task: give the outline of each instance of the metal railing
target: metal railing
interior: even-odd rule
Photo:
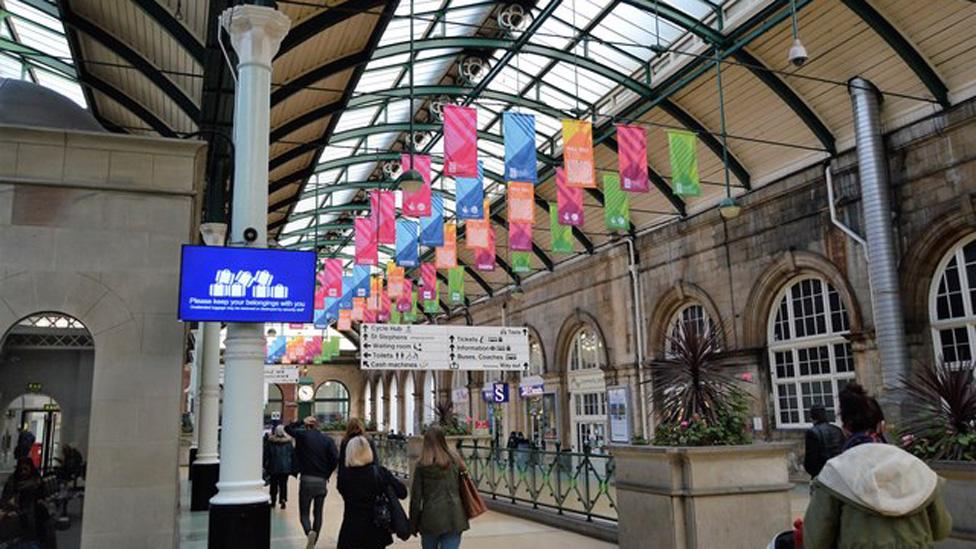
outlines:
[[[380,464],[385,467],[396,476],[403,478],[409,478],[410,466],[407,450],[407,441],[404,439],[393,439],[383,436],[374,440]]]

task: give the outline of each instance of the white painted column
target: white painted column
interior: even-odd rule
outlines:
[[[273,8],[253,5],[242,5],[224,10],[219,23],[230,35],[232,45],[238,56],[234,123],[235,171],[230,242],[234,245],[262,248],[267,244],[267,220],[271,62],[290,26],[289,18]],[[230,323],[225,342],[224,404],[221,443],[222,456],[218,492],[211,500],[211,505],[237,505],[268,502],[262,478],[262,409],[265,344],[262,323]],[[255,232],[254,240],[246,241],[245,233]]]
[[[219,463],[218,442],[218,433],[220,409],[220,385],[219,381],[220,367],[220,323],[214,322],[202,322],[199,337],[201,342],[200,379],[199,416],[198,425],[199,437],[197,455],[195,463],[202,465]]]
[[[193,356],[190,366],[191,370],[190,375],[190,380],[188,389],[187,410],[190,414],[193,427],[191,442],[191,448],[198,448],[200,428],[200,380],[202,360],[201,356],[202,350],[202,325],[197,329],[192,331],[194,338]]]

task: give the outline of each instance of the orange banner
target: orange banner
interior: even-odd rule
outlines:
[[[508,182],[508,221],[518,223],[534,223],[534,185],[531,183],[517,182]]]
[[[337,324],[337,330],[342,331],[347,331],[351,329],[352,311],[347,309],[340,309]]]
[[[351,314],[351,319],[358,322],[362,322],[363,320],[366,307],[366,298],[358,297],[353,298],[353,306]]]
[[[563,153],[567,185],[573,187],[596,188],[594,155],[592,140],[592,125],[589,121],[565,119],[562,121],[564,146]]]
[[[395,299],[401,296],[404,287],[405,269],[397,266],[392,262],[388,264],[387,271],[387,291],[390,297]]]
[[[457,266],[456,223],[445,223],[444,228],[444,244],[435,248],[435,265],[437,269],[450,269]]]

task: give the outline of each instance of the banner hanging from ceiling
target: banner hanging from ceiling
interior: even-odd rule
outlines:
[[[482,219],[473,219],[467,221],[465,225],[466,231],[465,242],[466,248],[476,250],[488,249],[489,245],[491,224],[488,220]]]
[[[355,285],[354,297],[366,297],[369,295],[370,287],[369,278],[371,274],[371,267],[356,265],[353,268],[353,277]]]
[[[524,223],[534,224],[534,187],[531,183],[521,182],[508,182],[508,197],[507,195],[508,218],[509,222]]]
[[[395,261],[401,267],[416,267],[419,263],[418,234],[419,225],[417,222],[405,219],[398,219],[396,223],[397,236],[396,241],[396,254]]]
[[[565,170],[558,166],[555,170],[556,176],[557,198],[557,204],[559,215],[559,222],[564,225],[575,226],[582,226],[584,221],[583,198],[583,189],[579,187],[572,187],[567,184]]]
[[[454,222],[444,224],[443,239],[443,245],[436,247],[435,252],[435,264],[437,269],[450,269],[457,266],[457,244],[456,231],[457,227]]]
[[[451,305],[461,305],[464,301],[464,294],[465,272],[464,267],[453,267],[448,272],[448,300]]]
[[[530,223],[510,222],[508,226],[509,249],[517,251],[532,251],[532,229],[533,225]]]
[[[495,227],[485,220],[486,227],[485,234],[485,246],[475,250],[475,266],[479,271],[490,272],[494,271],[496,254],[495,243]]]
[[[421,264],[421,278],[422,284],[421,299],[425,301],[433,299],[436,294],[437,288],[437,282],[436,269],[433,263],[426,262]]]
[[[560,220],[560,215],[558,209],[558,204],[553,203],[549,203],[551,240],[551,251],[555,253],[570,253],[574,252],[572,240],[572,230],[571,226],[562,224]]]
[[[616,126],[618,147],[618,164],[620,176],[620,186],[624,191],[633,192],[649,192],[649,180],[647,160],[647,135],[644,127],[620,124]]]
[[[412,280],[408,279],[404,279],[403,284],[403,291],[397,299],[396,306],[399,312],[406,313],[410,311],[412,307],[413,285]]]
[[[483,181],[483,166],[480,160],[477,165],[477,176],[473,178],[459,177],[455,178],[455,190],[456,198],[455,211],[457,219],[478,219],[482,218],[484,214],[483,209],[484,194]]]
[[[352,299],[353,303],[351,311],[352,319],[358,322],[362,322],[364,317],[364,312],[366,308],[366,298],[361,298],[357,297]]]
[[[321,281],[326,297],[336,298],[341,297],[342,291],[342,284],[343,264],[341,259],[327,258],[322,260],[323,266]]]
[[[389,295],[385,291],[381,290],[380,291],[379,305],[377,313],[377,320],[384,323],[389,321],[391,308],[391,300]]]
[[[398,298],[402,293],[404,285],[405,269],[396,265],[395,263],[391,262],[387,266],[387,290],[391,298]]]
[[[475,108],[452,105],[446,105],[443,109],[444,124],[443,129],[444,151],[444,175],[450,177],[476,177],[478,168],[477,161],[477,112]]]
[[[376,239],[376,232],[374,223],[371,219],[364,217],[357,217],[354,222],[355,238],[355,261],[356,265],[372,266],[377,264],[378,260],[378,247]]]
[[[356,279],[352,276],[347,276],[342,279],[343,290],[340,299],[340,309],[351,309],[353,305],[353,299],[356,294]]]
[[[620,177],[616,174],[610,173],[603,174],[604,210],[605,225],[608,230],[613,230],[626,231],[630,229],[629,196],[621,187],[622,186]]]
[[[379,310],[379,303],[380,295],[383,290],[383,278],[378,275],[373,275],[370,280],[370,294],[367,300],[367,309],[374,312]]]
[[[431,157],[427,155],[412,155],[413,161],[413,168],[419,172],[424,182],[423,186],[416,191],[412,192],[403,191],[402,204],[402,213],[407,216],[414,217],[424,217],[430,215],[431,203]],[[411,155],[406,153],[401,155],[401,168],[404,173],[411,169]]]
[[[394,191],[382,190],[375,190],[370,192],[371,216],[375,223],[377,234],[377,241],[382,244],[395,244],[396,199]]]
[[[701,192],[697,160],[697,137],[693,132],[674,130],[669,130],[668,132],[670,162],[671,166],[672,188],[675,194],[679,196],[700,196]]]
[[[592,125],[589,121],[569,119],[564,119],[562,123],[564,167],[566,171],[566,184],[571,187],[596,188],[594,154],[592,140]]]
[[[443,244],[444,234],[443,198],[441,194],[436,193],[431,196],[431,212],[429,216],[420,218],[420,244],[428,247],[439,246]]]
[[[352,320],[351,311],[352,310],[340,309],[337,324],[337,330],[342,331],[347,331],[351,330],[351,324]]]
[[[504,172],[505,181],[518,181],[536,184],[538,180],[537,173],[535,134],[535,119],[533,115],[514,112],[504,112],[503,117],[503,132],[505,153]]]
[[[529,252],[521,251],[510,251],[510,259],[513,272],[518,273],[527,273],[531,271],[531,255]]]

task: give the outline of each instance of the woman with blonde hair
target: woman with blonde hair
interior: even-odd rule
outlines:
[[[346,448],[350,440],[356,437],[362,437],[367,440],[374,457],[374,463],[379,464],[380,460],[374,443],[372,439],[366,432],[364,422],[358,418],[349,418],[343,438],[340,443],[339,450],[339,463],[338,467],[341,471],[345,466],[345,456]]]
[[[338,490],[344,500],[344,512],[338,540],[337,549],[379,549],[392,544],[393,540],[390,531],[375,526],[377,497],[386,492],[387,487],[392,487],[397,497],[403,500],[407,495],[406,487],[385,468],[375,463],[374,453],[367,439],[362,436],[354,436],[346,443],[343,467],[338,470]]]
[[[415,469],[411,491],[410,518],[412,529],[420,534],[423,549],[457,549],[460,545],[462,532],[468,529],[469,525],[460,494],[460,476],[466,469],[463,461],[457,453],[447,442],[442,430],[435,426],[428,429],[424,435],[423,445],[420,458]]]

